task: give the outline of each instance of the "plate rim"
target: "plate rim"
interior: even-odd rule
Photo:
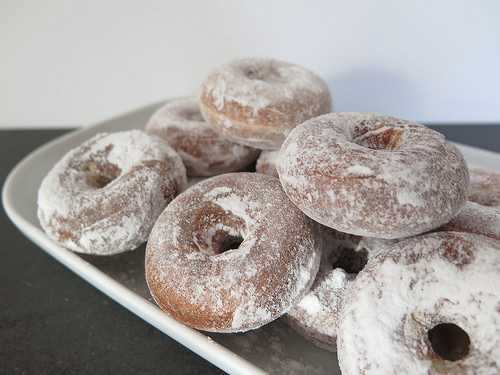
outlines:
[[[233,374],[249,374],[264,375],[268,373],[211,338],[175,320],[156,306],[111,277],[76,254],[58,245],[47,237],[44,232],[33,224],[17,211],[15,201],[15,183],[18,177],[34,159],[58,145],[65,143],[69,140],[95,128],[145,110],[146,108],[153,107],[160,103],[155,103],[147,106],[143,106],[106,120],[77,129],[56,138],[36,148],[21,159],[11,170],[6,177],[2,190],[2,203],[7,216],[20,231],[24,235],[39,247],[74,273],[137,316],[165,334],[224,371]]]

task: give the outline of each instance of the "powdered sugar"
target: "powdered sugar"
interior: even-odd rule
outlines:
[[[469,201],[465,205],[461,210],[458,215],[449,222],[440,228],[438,230],[450,231],[454,231],[479,234],[487,236],[500,241],[500,208],[494,207],[488,207]]]
[[[253,115],[272,104],[287,99],[295,99],[297,95],[296,91],[309,91],[321,94],[325,91],[324,84],[319,78],[311,72],[299,66],[271,59],[248,58],[229,63],[214,71],[209,79],[205,83],[206,89],[213,99],[215,107],[221,112],[227,102],[236,102],[242,106],[251,108]]]
[[[231,328],[227,331],[241,331],[241,327],[246,327],[255,325],[255,322],[268,322],[274,320],[272,313],[267,309],[260,306],[259,302],[255,300],[255,294],[251,294],[244,297],[242,303],[237,306],[233,314],[232,322],[231,323]]]
[[[275,151],[263,151],[257,160],[256,167],[256,172],[278,177],[277,166],[279,159],[279,150]]]
[[[500,174],[496,171],[474,168],[470,170],[470,183],[468,200],[488,207],[500,207]]]
[[[450,220],[464,204],[468,182],[468,174],[464,159],[455,147],[447,143],[442,135],[421,125],[390,117],[356,113],[331,113],[310,120],[293,129],[281,148],[278,171],[284,190],[292,201],[306,214],[322,224],[341,231],[368,237],[397,238],[410,236],[436,228]]]
[[[331,111],[331,98],[326,84],[317,76],[311,72],[299,66],[272,59],[241,59],[225,65],[213,71],[202,85],[200,96],[200,103],[203,116],[213,125],[219,128],[224,135],[235,142],[263,149],[277,149],[290,129],[307,119]]]
[[[138,131],[131,131],[111,134],[99,134],[64,156],[53,168],[43,180],[38,195],[38,215],[42,226],[49,236],[70,249],[78,252],[107,255],[133,249],[145,241],[155,220],[163,208],[186,183],[185,169],[178,155],[169,147],[157,138]],[[102,183],[106,186],[92,186]]]
[[[347,293],[339,326],[339,356],[342,373],[346,375],[362,374],[408,374],[441,373],[440,369],[446,369],[447,373],[484,375],[498,373],[500,369],[500,322],[497,317],[500,300],[497,286],[500,282],[500,244],[481,236],[449,232],[442,232],[413,238],[399,242],[388,252],[372,259],[360,273]],[[428,338],[428,331],[440,323],[453,323],[462,328],[470,338],[471,344],[466,356],[456,361],[446,361],[434,352]]]
[[[318,297],[311,293],[308,293],[298,304],[297,306],[302,309],[306,311],[307,314],[316,314],[322,311],[322,306],[318,298]]]
[[[347,173],[348,173],[355,176],[368,176],[373,175],[373,171],[368,167],[360,165],[354,165],[347,168]]]
[[[166,209],[155,226],[148,242],[146,257],[146,276],[152,294],[159,305],[180,321],[199,329],[222,332],[243,331],[256,328],[277,318],[300,299],[313,281],[319,265],[319,245],[313,223],[291,204],[282,191],[277,179],[259,174],[240,173],[219,176],[201,182],[177,197]],[[238,248],[220,253],[227,236],[241,235],[243,241]]]
[[[150,134],[154,134],[160,137],[179,153],[186,167],[188,176],[209,176],[242,170],[254,161],[260,152],[256,149],[230,142],[217,132],[211,125],[204,121],[199,109],[196,97],[171,99],[162,107],[154,113],[146,125],[146,131]]]
[[[413,207],[417,207],[425,205],[425,201],[420,197],[418,193],[410,190],[401,189],[401,190],[397,192],[397,200],[400,205],[408,205]]]
[[[468,198],[469,200],[456,216],[448,223],[438,230],[450,230],[484,235],[500,241],[500,174],[496,172],[477,169],[470,170],[471,182],[469,187]]]
[[[321,231],[324,241],[322,257],[319,272],[311,289],[300,302],[287,313],[287,322],[298,332],[318,346],[327,350],[336,351],[337,331],[336,326],[345,291],[355,277],[355,273],[348,273],[341,267],[348,264],[353,267],[359,267],[356,261],[357,253],[367,252],[365,257],[372,257],[384,247],[373,244],[368,248],[364,247],[365,242],[362,238],[345,234],[323,227]]]

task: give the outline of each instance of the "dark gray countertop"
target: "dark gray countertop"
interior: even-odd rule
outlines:
[[[216,374],[222,372],[143,321],[98,291],[54,260],[21,235],[7,218],[2,206],[0,212],[0,236],[3,246],[0,264],[0,374],[165,374]],[[0,130],[0,183],[2,187],[6,176],[13,166],[25,155],[38,146],[66,132],[68,130]],[[453,126],[433,126],[452,140],[500,152],[500,125],[467,125]]]

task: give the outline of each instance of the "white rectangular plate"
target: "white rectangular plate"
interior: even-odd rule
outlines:
[[[336,355],[317,348],[300,337],[279,320],[255,331],[241,334],[205,334],[192,329],[176,321],[156,307],[148,292],[144,278],[144,246],[135,251],[111,257],[80,256],[59,246],[48,238],[40,228],[36,214],[36,194],[42,179],[53,165],[68,151],[98,133],[142,128],[151,114],[160,104],[154,104],[98,124],[69,133],[39,148],[26,157],[12,170],[5,183],[2,196],[6,213],[17,227],[31,240],[56,259],[94,286],[152,325],[225,371],[232,374],[340,374]],[[500,154],[467,146],[458,145],[469,164],[486,168],[500,170]]]

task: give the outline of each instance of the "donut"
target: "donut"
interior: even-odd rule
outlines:
[[[170,100],[152,115],[145,128],[147,133],[157,135],[165,141],[175,150],[179,153],[186,167],[187,175],[191,177],[210,176],[242,170],[255,161],[259,154],[259,150],[231,142],[225,139],[210,125],[205,122],[200,112],[197,99],[193,97]]]
[[[328,87],[322,79],[303,67],[286,62],[267,58],[247,58],[234,61],[214,70],[202,84],[200,95],[200,108],[204,118],[221,132],[225,137],[237,143],[261,149],[277,150],[290,130],[305,120],[331,111],[331,98]]]
[[[500,243],[483,236],[454,232],[438,232],[402,240],[388,250],[372,258],[346,292],[338,326],[338,356],[342,375],[401,374],[468,374],[481,375],[500,373],[500,294],[498,288],[500,284]]]
[[[128,131],[109,134],[102,132],[69,152],[51,169],[43,180],[38,192],[38,215],[40,224],[49,237],[68,249],[81,253],[100,255],[111,255],[134,249],[146,240],[155,221],[165,207],[184,187],[186,183],[185,169],[178,154],[158,138],[150,136],[141,131]]]
[[[437,228],[449,221],[465,203],[469,179],[466,165],[462,156],[456,147],[445,141],[444,136],[422,125],[392,117],[358,113],[332,113],[309,120],[292,130],[281,148],[278,166],[279,177],[288,198],[307,215],[318,222],[339,231],[366,237],[391,239],[411,236]]]
[[[322,255],[319,270],[315,280],[310,290],[299,303],[290,309],[286,317],[287,323],[297,332],[317,346],[330,351],[336,351],[337,331],[337,323],[345,290],[349,288],[352,282],[367,263],[368,259],[384,249],[386,245],[374,239],[361,237],[339,232],[323,227],[322,234],[324,241]]]
[[[318,270],[320,258],[320,241],[316,224],[294,207],[282,190],[278,179],[258,173],[231,173],[210,178],[195,185],[181,194],[169,204],[154,226],[147,244],[145,260],[146,278],[151,294],[160,308],[182,323],[200,330],[216,332],[237,332],[255,329],[276,319],[301,299],[310,287]]]
[[[260,155],[257,160],[256,167],[256,172],[273,176],[278,178],[277,167],[277,163],[279,156],[279,150],[277,151],[262,151]]]
[[[495,171],[476,168],[472,168],[470,171],[470,182],[468,196],[468,200],[486,207],[500,207],[500,173]]]
[[[443,231],[454,231],[479,234],[487,236],[500,241],[500,173],[478,169],[471,169],[468,201],[458,214],[451,221],[439,229]]]

